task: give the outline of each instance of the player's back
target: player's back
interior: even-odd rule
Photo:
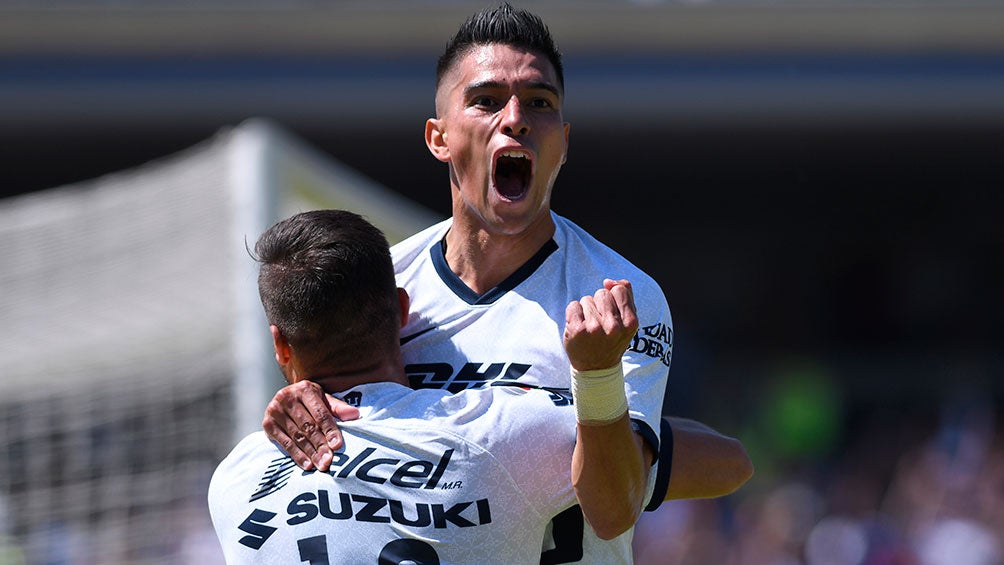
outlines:
[[[556,408],[546,393],[508,389],[481,390],[452,395],[436,390],[413,391],[396,384],[379,383],[356,387],[341,397],[360,406],[361,420],[341,423],[346,446],[336,455],[329,472],[303,472],[260,432],[246,437],[216,469],[209,491],[210,511],[228,563],[466,563],[538,563],[545,526],[552,516],[575,501],[570,482],[570,462],[574,441],[574,416],[569,409]]]

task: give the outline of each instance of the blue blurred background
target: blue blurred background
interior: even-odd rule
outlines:
[[[1004,562],[1004,446],[1000,410],[1004,389],[1004,220],[1004,3],[993,1],[736,0],[516,2],[547,21],[565,55],[570,155],[555,188],[554,207],[645,269],[663,285],[674,315],[676,341],[666,413],[696,418],[746,443],[758,472],[740,492],[716,501],[674,502],[642,520],[636,540],[638,563],[987,564]],[[450,202],[445,168],[429,155],[421,140],[425,118],[432,115],[434,60],[459,23],[485,3],[441,0],[137,2],[7,1],[0,6],[0,196],[11,197],[117,172],[190,147],[249,117],[270,117],[335,159],[445,216]]]

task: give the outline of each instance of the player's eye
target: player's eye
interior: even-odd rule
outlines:
[[[530,101],[530,107],[537,109],[544,109],[551,108],[553,105],[551,101],[545,98],[535,98]]]
[[[489,108],[497,106],[495,99],[489,96],[475,96],[471,101],[471,105],[479,107]]]

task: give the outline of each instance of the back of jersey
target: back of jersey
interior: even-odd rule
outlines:
[[[303,472],[260,432],[246,437],[218,467],[209,490],[210,511],[228,563],[538,563],[544,530],[553,515],[574,501],[570,483],[570,461],[574,438],[574,415],[569,416],[567,425],[555,429],[555,413],[566,414],[539,391],[478,390],[450,397],[442,391],[414,391],[398,385],[382,383],[356,387],[348,396],[359,403],[363,419],[342,424],[345,446],[336,456],[328,472]]]

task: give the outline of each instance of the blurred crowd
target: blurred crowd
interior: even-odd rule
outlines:
[[[842,382],[816,367],[801,365],[749,378],[747,388],[733,387],[729,397],[718,390],[702,391],[722,412],[702,406],[702,420],[743,441],[757,469],[753,478],[736,493],[719,499],[667,502],[656,512],[644,514],[634,534],[637,565],[1004,565],[1004,428],[999,397],[985,387],[953,388],[947,381],[935,399],[927,393],[904,397],[882,391],[852,398]],[[182,460],[169,485],[159,479],[152,487],[137,478],[141,493],[166,488],[179,492],[171,503],[144,504],[143,496],[129,496],[132,505],[105,509],[96,505],[89,519],[70,521],[55,511],[25,534],[16,519],[26,511],[43,512],[39,504],[26,509],[0,491],[0,565],[222,564],[222,556],[205,507],[206,484],[217,457],[206,453],[197,461]],[[67,506],[61,490],[45,499],[54,509]],[[724,403],[721,398],[742,397],[742,402]],[[177,441],[193,444],[186,435]],[[165,437],[157,445],[170,446]],[[155,437],[147,429],[142,437]]]
[[[856,424],[832,453],[801,458],[788,453],[750,450],[758,473],[739,492],[718,500],[674,501],[643,517],[636,532],[635,551],[637,565],[1004,565],[1004,435],[995,419],[994,400],[978,394],[948,400],[933,413],[881,410],[855,415]]]

